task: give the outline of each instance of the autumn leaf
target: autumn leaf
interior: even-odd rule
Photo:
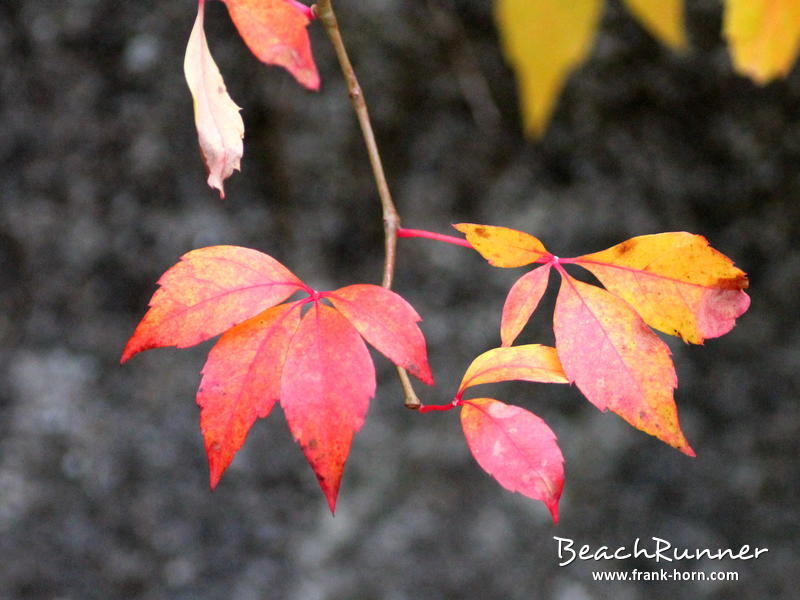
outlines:
[[[452,226],[457,230],[464,233],[469,243],[485,258],[494,266],[508,268],[523,266],[539,261],[550,256],[542,243],[532,235],[505,227],[461,223]]]
[[[220,478],[244,443],[246,436],[256,419],[268,416],[276,401],[280,398],[282,370],[288,347],[300,322],[300,312],[298,304],[283,304],[269,309],[227,331],[212,349],[202,372],[203,376],[197,395],[197,403],[202,408],[200,421],[210,468],[210,486],[215,488]]]
[[[187,46],[184,62],[185,77],[193,98],[195,121],[201,153],[208,175],[208,185],[220,191],[220,196],[224,197],[223,183],[234,171],[240,169],[240,160],[243,154],[243,145],[244,125],[238,107],[229,96],[220,72],[209,51],[204,31],[204,0],[199,0],[197,16]]]
[[[496,0],[495,12],[503,48],[507,59],[516,72],[526,134],[537,137],[542,135],[551,116],[557,99],[570,72],[584,61],[589,52],[600,18],[604,0]]]
[[[475,358],[468,368],[463,377],[458,391],[459,396],[468,388],[476,385],[516,380],[533,382],[556,383],[568,383],[555,348],[536,344],[529,344],[512,347],[495,348],[484,353]]]
[[[626,7],[657,39],[677,50],[685,49],[687,45],[684,24],[684,0],[624,0]]]
[[[254,250],[233,246],[215,246],[191,251],[183,256],[179,262],[162,275],[158,282],[159,288],[150,301],[150,307],[126,346],[122,356],[123,363],[139,352],[156,347],[174,346],[182,348],[200,343],[281,302],[297,291],[304,288],[304,284],[292,273],[272,257]]]
[[[558,354],[568,379],[575,383],[588,400],[601,410],[609,409],[619,415],[635,427],[660,439],[690,456],[694,455],[680,429],[673,394],[677,379],[669,350],[665,343],[649,329],[641,318],[627,303],[605,290],[576,280],[564,272],[554,314],[554,330]]]
[[[244,41],[256,57],[263,62],[283,67],[293,75],[300,84],[311,90],[319,90],[320,80],[312,54],[307,29],[311,15],[309,7],[291,0],[224,0],[231,18]]]
[[[282,379],[281,404],[291,431],[313,469],[333,513],[341,479],[353,436],[362,426],[371,399],[375,391],[375,371],[367,348],[355,328],[333,308],[317,303],[305,315],[291,343],[284,367]]]
[[[402,367],[427,384],[433,384],[433,378],[427,363],[424,337],[416,324],[421,318],[412,307],[401,297],[387,289],[375,285],[359,284],[338,289],[324,295],[342,315],[348,319],[368,342],[396,364]]]
[[[796,0],[726,0],[724,15],[724,31],[736,70],[750,77],[754,82],[763,85],[777,78],[786,76],[792,68],[800,51],[800,3]]]
[[[524,409],[487,398],[465,400],[461,409],[461,422],[463,431],[471,452],[480,466],[506,489],[543,502],[550,511],[554,522],[558,522],[558,503],[564,486],[563,456],[557,444],[555,434],[539,417]]]
[[[352,438],[361,426],[375,390],[375,371],[363,338],[396,363],[429,384],[432,380],[424,339],[417,323],[420,319],[412,307],[394,292],[370,285],[347,286],[331,292],[315,292],[272,257],[257,251],[233,246],[217,246],[191,251],[159,279],[159,287],[151,300],[150,307],[123,351],[122,363],[144,349],[167,346],[189,347],[224,332],[209,353],[196,399],[201,411],[201,427],[209,462],[211,488],[215,487],[242,445],[256,418],[266,417],[278,400],[286,415],[288,425],[314,471],[333,512]],[[306,297],[280,304],[296,292],[306,293]]]
[[[537,307],[547,287],[551,266],[547,264],[527,273],[517,280],[508,293],[503,309],[501,321],[501,337],[503,346],[511,346]]]
[[[674,232],[635,237],[606,250],[576,258],[574,262],[592,272],[608,290],[627,301],[651,327],[693,343],[702,343],[704,339],[721,336],[732,329],[736,319],[748,309],[750,300],[744,291],[748,286],[747,277],[727,257],[710,247],[704,237],[683,232]]]

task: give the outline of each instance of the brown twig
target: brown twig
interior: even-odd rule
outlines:
[[[388,289],[392,284],[396,259],[396,251],[397,231],[400,226],[400,218],[390,193],[364,96],[345,48],[331,0],[320,0],[312,8],[313,12],[323,25],[331,41],[347,84],[349,95],[361,129],[378,191],[382,209],[385,239],[385,256],[382,286]],[[405,406],[412,409],[418,409],[421,403],[414,390],[408,375],[404,369],[397,367],[398,373],[403,390]]]

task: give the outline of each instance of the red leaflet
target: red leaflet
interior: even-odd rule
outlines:
[[[210,352],[196,399],[201,408],[201,425],[210,467],[211,488],[215,486],[243,443],[256,417],[266,417],[279,399],[293,435],[302,448],[333,511],[353,435],[361,427],[375,389],[375,371],[361,334],[394,362],[428,382],[432,382],[424,339],[416,324],[420,319],[415,310],[395,293],[376,286],[354,285],[332,292],[316,293],[272,257],[253,250],[231,246],[215,246],[190,252],[162,276],[149,308],[124,350],[122,361],[145,349],[173,345],[184,347],[196,344],[227,330]],[[277,305],[298,290],[309,296],[287,304]],[[321,304],[326,297],[335,303],[335,308]],[[311,305],[304,317],[299,316],[304,305]]]
[[[181,261],[167,271],[158,281],[160,287],[150,301],[150,308],[130,339],[123,353],[121,362],[125,362],[138,352],[152,348],[168,346],[188,347],[206,340],[282,301],[305,286],[296,276],[270,256],[250,249],[232,246],[215,246],[192,251],[181,257]]]
[[[508,293],[502,313],[501,328],[502,346],[511,346],[537,307],[546,289],[550,272],[550,263],[527,273],[517,280]]]
[[[422,319],[411,306],[401,297],[391,291],[376,285],[360,284],[342,288],[324,294],[342,315],[346,317],[364,338],[373,346],[396,364],[402,367],[427,384],[433,384],[433,379],[426,360],[426,349],[424,337],[416,323]]]
[[[660,439],[690,456],[694,455],[680,430],[673,394],[677,381],[669,350],[664,342],[650,330],[635,311],[624,301],[597,287],[575,280],[564,273],[554,313],[554,329],[558,354],[567,376],[595,406],[602,410],[611,409],[635,427]]]
[[[246,436],[257,417],[266,417],[280,396],[282,370],[288,347],[300,322],[300,307],[297,302],[273,307],[227,331],[212,349],[202,372],[203,376],[197,395],[197,403],[202,408],[200,422],[209,463],[211,489],[215,488],[221,476],[245,441]]]
[[[508,405],[493,399],[481,398],[465,401],[460,412],[463,431],[471,452],[481,467],[507,489],[544,502],[550,511],[554,521],[558,522],[558,504],[564,484],[563,457],[552,431],[539,417],[519,407]]]
[[[284,67],[293,75],[300,84],[311,90],[318,90],[320,83],[319,75],[312,56],[309,39],[306,27],[310,21],[310,9],[300,3],[287,0],[224,0],[233,21],[241,36],[254,55],[263,62]]]
[[[290,346],[284,367],[282,382],[281,402],[291,431],[317,476],[321,488],[333,513],[345,463],[354,433],[361,428],[371,399],[375,391],[375,372],[368,350],[355,328],[333,308],[316,303],[303,318]]]

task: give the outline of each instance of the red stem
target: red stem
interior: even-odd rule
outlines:
[[[400,228],[397,231],[397,238],[424,238],[469,248],[473,248],[471,244],[465,239],[423,230]]]
[[[460,398],[456,398],[451,402],[447,404],[443,405],[420,405],[418,409],[420,413],[432,412],[437,411],[441,412],[448,411],[460,406],[464,403]]]

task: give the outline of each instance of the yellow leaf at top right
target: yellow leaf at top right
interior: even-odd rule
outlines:
[[[724,31],[727,38],[734,65],[737,71],[748,76],[758,84],[764,85],[777,78],[786,76],[791,70],[800,50],[800,0],[726,0],[724,20]]]

